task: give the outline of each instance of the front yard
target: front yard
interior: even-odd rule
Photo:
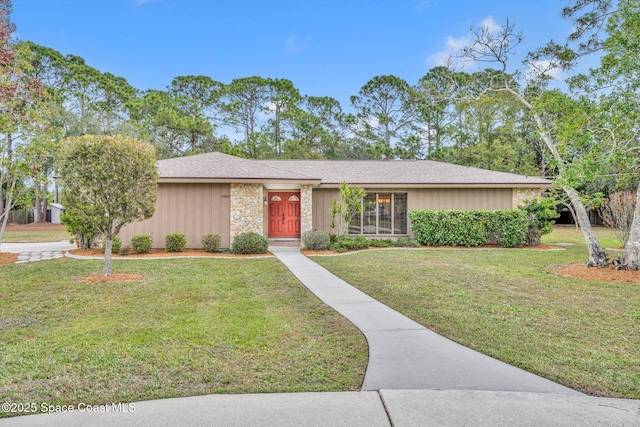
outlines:
[[[565,250],[543,251],[496,249],[459,249],[381,250],[331,257],[311,257],[318,263],[370,295],[411,318],[453,340],[491,356],[589,394],[640,399],[640,285],[636,283],[613,283],[574,279],[557,275],[554,270],[555,266],[586,262],[586,251],[579,232],[567,227],[558,229],[542,243],[576,243]],[[602,228],[599,232],[606,247],[619,245]]]
[[[0,265],[0,367],[0,402],[44,402],[55,405],[100,404],[215,393],[243,393],[356,390],[361,385],[367,364],[367,344],[356,328],[309,293],[276,259],[206,259],[114,260],[115,272],[143,276],[130,282],[89,283],[80,279],[101,273],[102,261],[60,259],[37,263]],[[499,249],[391,249],[312,259],[377,299],[447,337],[489,355],[584,392],[599,395],[640,399],[640,284],[613,283],[567,278],[555,273],[556,266],[585,262],[586,252],[579,233],[572,228],[559,228],[542,243],[567,245],[565,250],[542,251]],[[605,230],[598,230],[605,248],[618,245]]]
[[[0,379],[0,402],[46,402],[50,404],[100,404],[215,393],[245,393],[355,390],[361,385],[367,364],[367,342],[356,328],[313,296],[276,259],[181,259],[114,262],[116,273],[142,273],[142,279],[130,282],[88,283],[79,281],[85,276],[101,274],[102,262],[60,259],[36,263],[0,265],[0,365],[3,369]]]

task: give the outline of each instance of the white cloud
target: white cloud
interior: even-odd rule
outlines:
[[[287,39],[285,46],[285,50],[287,53],[294,54],[299,52],[307,48],[309,44],[312,40],[312,37],[308,36],[304,39],[300,41],[294,34]]]
[[[445,44],[444,48],[428,56],[426,60],[427,66],[431,68],[438,66],[447,66],[451,58],[458,54],[463,47],[471,45],[474,39],[472,33],[467,33],[469,34],[459,37],[447,36],[445,39]],[[500,25],[496,23],[493,17],[489,16],[480,22],[479,26],[487,28],[492,34],[502,29]],[[458,64],[464,69],[469,69],[474,67],[475,63],[469,61]]]
[[[565,80],[566,74],[561,68],[552,66],[549,60],[541,60],[540,61],[529,63],[526,73],[528,77],[535,77],[539,76],[544,73],[550,77],[555,80]]]
[[[446,37],[445,41],[445,45],[443,49],[428,56],[426,60],[427,65],[431,68],[438,66],[447,66],[450,58],[458,53],[460,49],[471,44],[473,40],[470,35],[469,35],[458,38],[450,37]]]
[[[486,27],[492,33],[494,33],[501,30],[502,28],[503,27],[498,24],[497,24],[492,16],[490,16],[486,18],[481,22],[481,27]]]

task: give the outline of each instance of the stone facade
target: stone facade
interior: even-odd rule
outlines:
[[[534,199],[538,200],[542,199],[544,190],[541,188],[512,188],[512,208],[515,209],[519,207],[524,201]]]
[[[307,231],[313,231],[313,200],[312,185],[301,185],[300,191],[301,195],[301,235]]]
[[[263,188],[262,184],[237,184],[231,183],[230,188],[230,241],[233,242],[234,237],[240,233],[253,232],[263,235],[263,216],[264,212],[263,195]]]

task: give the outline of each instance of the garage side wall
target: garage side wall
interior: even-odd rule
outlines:
[[[185,235],[188,248],[202,248],[201,239],[204,234],[215,233],[221,235],[221,247],[230,247],[230,184],[202,184],[164,183],[159,185],[157,195],[156,210],[152,218],[125,226],[119,234],[124,244],[130,244],[132,236],[142,234],[150,234],[153,238],[153,248],[163,248],[166,236],[170,233],[181,233]]]

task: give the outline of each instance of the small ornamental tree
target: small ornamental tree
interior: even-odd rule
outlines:
[[[351,187],[346,182],[342,182],[339,187],[340,193],[340,198],[332,200],[331,209],[331,229],[337,229],[337,234],[342,235],[348,234],[349,226],[354,217],[362,212],[362,200],[366,195],[365,189],[361,187]]]
[[[62,202],[67,207],[72,209],[75,216],[84,224],[91,223],[105,238],[104,256],[104,276],[112,275],[111,256],[113,240],[124,225],[151,217],[155,209],[157,172],[155,149],[152,145],[135,139],[121,136],[95,135],[87,135],[80,137],[67,139],[62,142],[56,157],[56,167],[58,175],[64,184]]]

